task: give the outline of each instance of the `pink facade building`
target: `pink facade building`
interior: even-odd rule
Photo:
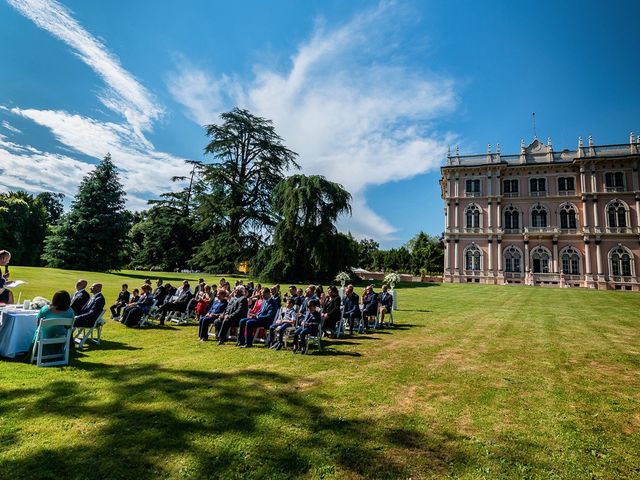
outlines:
[[[520,153],[515,155],[501,155],[499,145],[493,153],[490,145],[486,154],[465,156],[448,154],[446,165],[442,167],[441,189],[445,205],[445,250],[444,281],[449,282],[472,282],[494,284],[515,283],[537,285],[583,287],[607,289],[640,290],[640,189],[638,169],[640,165],[640,134],[637,141],[632,133],[628,144],[594,146],[591,136],[585,146],[580,138],[577,150],[554,151],[550,138],[546,145],[535,139],[528,147],[521,143]]]

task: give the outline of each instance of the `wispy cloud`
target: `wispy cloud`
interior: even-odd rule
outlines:
[[[132,127],[135,133],[141,136],[141,131],[150,129],[154,120],[160,118],[163,113],[163,107],[155,101],[152,95],[127,71],[122,67],[118,58],[106,48],[104,44],[84,29],[72,16],[68,9],[54,0],[8,0],[9,3],[23,15],[31,20],[39,27],[47,31],[67,44],[77,56],[97,73],[107,85],[100,97],[101,102],[107,107],[123,116]]]
[[[54,0],[8,0],[20,13],[62,41],[106,83],[105,90],[97,97],[105,106],[122,115],[124,121],[120,123],[108,122],[61,110],[54,110],[0,106],[0,110],[8,115],[15,115],[49,129],[55,138],[70,155],[64,155],[41,151],[29,145],[25,146],[9,141],[6,136],[0,138],[0,165],[5,168],[0,183],[0,187],[11,189],[21,188],[31,191],[51,190],[73,195],[80,180],[93,166],[88,163],[71,157],[78,153],[99,160],[109,152],[120,169],[123,183],[128,194],[128,207],[136,209],[144,208],[148,198],[157,196],[171,187],[171,177],[185,174],[184,159],[157,150],[144,135],[163,114],[164,109],[147,89],[122,67],[118,59],[103,43],[88,32],[75,20],[68,9]],[[1,125],[13,134],[18,133],[5,119]]]
[[[15,127],[11,125],[8,121],[4,120],[1,124],[4,129],[12,133],[20,134],[23,132],[22,131]]]
[[[391,64],[378,62],[378,51],[393,48],[384,42],[401,31],[404,18],[396,12],[393,4],[381,4],[376,8],[356,16],[346,24],[331,30],[318,26],[311,38],[300,46],[292,57],[290,67],[284,72],[268,66],[256,65],[254,78],[243,80],[228,74],[216,75],[184,62],[167,79],[168,88],[176,100],[185,106],[189,116],[199,124],[215,123],[221,111],[238,105],[273,120],[277,130],[289,146],[300,154],[300,162],[305,173],[321,174],[344,185],[354,195],[352,219],[344,219],[341,226],[360,236],[371,236],[383,240],[392,238],[395,230],[391,220],[371,210],[365,200],[367,187],[409,178],[438,167],[452,135],[436,131],[434,124],[441,116],[453,110],[457,103],[453,81],[449,78],[412,70],[401,62]]]

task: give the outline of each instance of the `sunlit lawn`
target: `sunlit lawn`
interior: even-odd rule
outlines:
[[[0,478],[138,478],[441,478],[640,478],[640,296],[634,293],[468,285],[412,285],[399,289],[399,311],[394,315],[398,327],[329,343],[324,353],[305,356],[256,348],[249,351],[197,342],[197,332],[193,326],[170,326],[136,330],[112,322],[104,329],[102,345],[77,354],[68,368],[39,368],[17,361],[0,361]],[[110,275],[12,267],[12,276],[30,281],[22,290],[24,299],[39,294],[48,297],[61,286],[70,289],[78,276],[103,282],[109,304],[124,280],[132,286],[147,276],[144,271]],[[182,275],[164,273],[163,278],[181,279]]]

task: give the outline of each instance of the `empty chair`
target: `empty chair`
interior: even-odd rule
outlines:
[[[69,351],[73,321],[73,318],[50,318],[41,320],[35,335],[35,339],[32,351],[31,363],[36,362],[37,367],[46,366],[53,366],[68,365],[69,357]],[[62,327],[66,330],[64,335],[55,334],[50,337],[47,333],[52,330],[57,330],[50,327]]]

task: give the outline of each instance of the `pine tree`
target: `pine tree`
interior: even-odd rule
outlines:
[[[116,166],[112,163],[110,153],[82,181],[69,213],[61,218],[58,226],[54,228],[51,235],[47,238],[43,258],[49,266],[72,269],[100,271],[119,269],[130,260],[124,257],[124,247],[131,220],[131,214],[124,209],[126,195],[120,182]]]

